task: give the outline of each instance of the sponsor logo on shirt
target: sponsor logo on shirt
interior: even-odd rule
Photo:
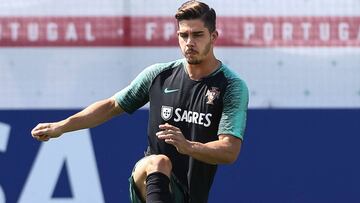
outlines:
[[[212,114],[210,113],[201,113],[193,111],[187,110],[183,110],[180,108],[176,108],[174,112],[175,116],[173,120],[176,122],[185,122],[192,123],[204,126],[205,127],[209,127],[211,124],[211,120]],[[167,106],[162,106],[161,109],[161,117],[165,120],[163,121],[167,121],[171,119],[173,115],[173,107]]]
[[[179,89],[171,89],[165,88],[164,91],[165,94],[171,93],[179,91]]]

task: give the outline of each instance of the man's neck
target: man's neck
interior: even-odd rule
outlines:
[[[220,61],[219,61],[214,57],[209,60],[204,60],[202,63],[198,64],[187,64],[186,68],[190,79],[195,80],[200,80],[205,77],[208,76],[216,70],[220,65]]]

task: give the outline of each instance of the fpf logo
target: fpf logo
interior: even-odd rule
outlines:
[[[214,100],[218,98],[219,98],[220,94],[219,88],[217,87],[211,87],[211,89],[209,90],[207,90],[206,97],[207,97],[207,101],[206,104],[209,104],[214,105]]]

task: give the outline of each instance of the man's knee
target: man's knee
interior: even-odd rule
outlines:
[[[143,179],[148,175],[154,172],[161,172],[170,177],[172,166],[171,160],[165,155],[150,155],[140,160],[136,165],[133,174],[136,174],[136,176],[142,176],[142,180]]]
[[[155,172],[160,172],[170,177],[171,172],[172,168],[172,164],[170,159],[165,155],[151,155],[149,158],[148,163],[146,169],[146,174],[148,175]]]
[[[145,157],[139,161],[136,165],[132,174],[135,184],[143,200],[147,199],[146,198],[146,179],[148,175],[154,173],[159,172],[164,174],[170,178],[171,171],[172,169],[172,165],[170,160],[167,156],[163,155],[151,155],[146,157]]]

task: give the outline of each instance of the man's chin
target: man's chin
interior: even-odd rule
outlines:
[[[202,63],[200,62],[202,61],[193,58],[186,58],[188,64],[195,65]]]

